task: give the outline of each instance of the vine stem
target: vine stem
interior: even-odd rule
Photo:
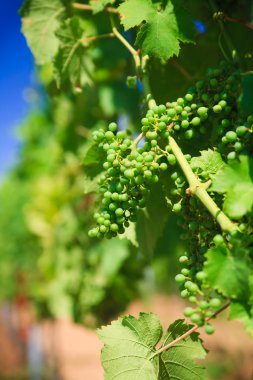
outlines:
[[[238,228],[223,212],[217,205],[213,200],[206,190],[206,184],[201,183],[195,175],[192,170],[181,149],[178,145],[173,137],[169,136],[169,143],[173,153],[175,156],[189,184],[189,189],[191,194],[195,195],[202,203],[216,220],[219,224],[222,230],[230,232]]]
[[[112,27],[112,31],[115,36],[128,50],[132,55],[136,66],[137,72],[141,66],[141,61],[140,59],[139,52],[133,48],[131,44],[124,38],[122,34],[120,34],[115,25],[112,15],[110,15],[110,19]]]
[[[245,20],[240,19],[231,17],[226,15],[227,14],[222,14],[222,16],[221,16],[223,21],[224,21],[240,24],[244,26],[249,29],[253,30],[253,25],[252,23]]]
[[[173,341],[157,350],[153,356],[153,357],[158,355],[167,350],[183,339],[184,339],[190,335],[194,332],[198,330],[201,326],[196,325],[193,327],[185,333],[174,340]],[[207,322],[214,318],[223,311],[230,306],[230,302],[228,303],[223,305],[220,309],[215,312],[209,317],[204,320]]]
[[[115,37],[114,33],[105,33],[107,34],[96,35],[98,36],[84,37],[82,38],[82,42],[92,42],[97,40],[109,38],[113,38]]]
[[[83,4],[75,2],[75,3],[72,4],[72,7],[76,9],[87,11],[93,11],[93,9],[90,5],[86,4]],[[106,7],[105,9],[104,7],[104,11],[110,13],[114,13],[118,14],[119,12],[114,8],[110,7]]]
[[[218,20],[219,25],[221,33],[221,35],[222,33],[227,44],[227,46],[230,51],[232,56],[233,56],[233,51],[234,53],[235,49],[231,40],[231,39],[226,30],[224,27],[223,22],[220,20]],[[209,0],[209,2],[212,12],[215,13],[217,12],[217,7],[215,1],[216,0]]]
[[[133,142],[132,146],[132,150],[133,152],[136,148],[138,144],[144,136],[144,133],[143,132],[139,134]]]

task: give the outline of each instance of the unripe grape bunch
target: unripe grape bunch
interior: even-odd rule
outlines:
[[[224,299],[206,284],[206,275],[203,269],[204,261],[204,254],[210,246],[227,246],[230,240],[220,234],[217,225],[209,213],[195,197],[189,197],[187,190],[187,181],[177,163],[177,159],[169,142],[170,136],[174,138],[180,146],[183,153],[191,151],[183,156],[190,165],[193,157],[198,155],[200,150],[211,147],[218,150],[224,160],[228,162],[236,159],[239,153],[252,149],[252,130],[253,116],[243,117],[238,102],[241,91],[240,71],[221,62],[220,68],[208,71],[205,80],[197,82],[195,86],[190,88],[185,96],[174,102],[170,102],[156,106],[148,110],[146,114],[141,120],[141,133],[134,141],[127,131],[118,131],[117,124],[113,122],[109,124],[107,131],[101,129],[94,132],[94,141],[98,144],[98,148],[106,153],[107,158],[103,165],[105,170],[99,180],[100,191],[102,195],[102,210],[95,214],[96,226],[89,231],[89,237],[111,238],[124,233],[129,224],[136,221],[138,210],[145,207],[147,197],[153,184],[159,181],[162,173],[169,176],[173,185],[170,190],[171,198],[171,211],[180,216],[179,223],[183,230],[182,239],[187,241],[188,251],[178,259],[182,268],[175,280],[179,286],[182,298],[188,299],[192,306],[185,308],[184,315],[199,326],[205,325],[206,334],[214,333],[214,327],[209,323],[209,319],[217,309],[221,306]],[[209,179],[207,171],[191,168],[202,182]]]
[[[100,191],[102,195],[102,210],[94,215],[97,226],[89,231],[89,237],[102,237],[111,238],[124,232],[131,222],[136,222],[138,209],[145,207],[146,199],[151,185],[159,181],[160,173],[173,171],[177,161],[168,142],[168,137],[174,135],[180,145],[186,147],[195,140],[203,143],[203,147],[208,147],[212,138],[212,146],[217,146],[227,160],[236,159],[238,153],[247,148],[252,140],[252,127],[253,117],[248,117],[245,121],[240,114],[237,103],[241,89],[240,72],[222,63],[219,69],[209,70],[205,80],[197,82],[195,86],[189,89],[188,94],[174,102],[158,105],[148,111],[141,121],[141,136],[135,140],[129,138],[128,131],[117,131],[117,123],[110,123],[107,131],[102,129],[95,131],[93,137],[99,148],[106,152],[107,158],[103,165],[105,171],[99,180]],[[179,189],[184,183],[184,179],[174,175],[176,189],[175,193],[180,193]],[[180,201],[174,204],[172,210],[176,213],[181,213],[182,206]],[[140,138],[146,139],[142,146],[138,147]],[[192,156],[188,154],[186,158],[190,161]],[[199,175],[204,177],[205,173]]]

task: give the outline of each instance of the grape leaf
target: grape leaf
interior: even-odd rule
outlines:
[[[104,8],[110,4],[112,4],[116,1],[114,0],[91,0],[90,3],[91,6],[93,10],[94,15],[95,14],[100,12],[103,11]]]
[[[103,166],[102,165],[104,161],[105,163],[105,153],[103,149],[100,149],[96,143],[92,143],[87,145],[86,150],[84,153],[83,164],[85,171],[86,175],[91,178],[93,179],[95,177],[103,170]]]
[[[91,179],[87,176],[85,174],[84,178],[84,182],[83,180],[84,186],[84,193],[85,195],[90,193],[98,191],[98,177],[95,177]]]
[[[194,33],[193,24],[190,16],[183,7],[183,2],[180,0],[173,0],[168,1],[166,6],[163,10],[154,5],[150,0],[129,0],[121,4],[118,9],[122,16],[122,22],[126,30],[145,22],[140,28],[137,35],[136,44],[141,46],[143,54],[146,54],[166,60],[175,54],[178,55],[180,48],[179,41],[184,42],[193,42]]]
[[[146,204],[146,209],[140,211],[137,222],[136,229],[137,240],[139,244],[140,251],[149,256],[152,255],[155,248],[158,240],[161,236],[165,227],[169,214],[169,210],[162,187],[160,182],[152,187],[149,197]]]
[[[155,7],[153,5],[151,0],[127,0],[122,3],[118,8],[118,10],[121,15],[121,21],[124,26],[125,30],[127,30],[136,26],[140,25],[143,21],[147,21],[149,18],[149,14],[153,15],[155,11]]]
[[[166,351],[161,354],[159,362],[159,379],[185,379],[190,380],[205,379],[205,368],[202,366],[195,363],[192,359],[196,358],[201,359],[205,358],[206,352],[202,345],[202,341],[198,337],[199,333],[194,333],[182,340]],[[172,324],[171,324],[166,335],[162,346],[166,345],[189,330],[192,326],[185,324],[183,320],[177,320]]]
[[[205,372],[203,367],[199,365],[192,359],[197,358],[202,358],[206,355],[197,333],[194,333],[182,340],[169,349],[160,354],[156,354],[155,347],[161,338],[162,334],[162,328],[160,322],[154,314],[141,313],[138,319],[129,315],[114,322],[110,325],[102,328],[98,331],[98,335],[105,345],[102,351],[102,361],[105,372],[105,380],[110,380],[114,379],[127,380],[137,378],[140,380],[168,380],[173,378],[182,379],[204,379]],[[183,320],[176,320],[169,328],[164,341],[165,345],[189,330],[191,326],[185,324]]]
[[[223,207],[224,211],[230,217],[234,219],[239,219],[247,213],[251,211],[253,204],[253,159],[247,156],[240,156],[240,161],[235,160],[229,164],[221,168],[213,178],[213,182],[210,190],[215,192],[222,193],[226,193]]]
[[[65,15],[65,7],[63,1],[59,0],[26,0],[20,10],[20,12],[22,19],[22,30],[35,57],[37,64],[42,65],[53,60],[58,48],[59,42],[55,32],[60,24],[60,19]]]
[[[243,299],[247,298],[249,291],[249,278],[250,270],[247,259],[244,255],[242,251],[237,252],[237,254],[233,256],[225,246],[218,246],[209,249],[205,255],[207,260],[204,265],[204,268],[207,275],[207,282],[211,288],[214,288],[220,292],[226,297],[238,299]]]
[[[220,154],[210,149],[207,150],[199,152],[202,154],[198,157],[193,157],[190,164],[192,168],[199,168],[205,171],[209,174],[214,174],[224,166],[224,162],[223,162]]]
[[[124,233],[119,235],[119,239],[123,239],[125,238],[129,240],[133,245],[137,247],[139,246],[138,243],[136,235],[136,227],[135,223],[131,222],[129,223],[129,227],[127,227]]]
[[[232,302],[230,308],[229,320],[238,320],[242,322],[246,331],[253,337],[253,316],[251,311],[244,305],[240,303],[236,302]]]
[[[79,18],[76,16],[65,21],[57,31],[56,34],[60,41],[59,50],[54,62],[55,68],[55,74],[58,85],[60,85],[64,80],[69,79],[73,86],[80,87],[86,84],[92,84],[92,78],[93,64],[91,59],[87,52],[88,41],[87,37],[88,37],[85,27],[86,24]]]

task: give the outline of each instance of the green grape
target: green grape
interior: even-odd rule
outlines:
[[[113,123],[110,123],[108,129],[109,127],[109,131],[114,132],[117,130],[117,124],[115,122],[111,122]]]
[[[223,239],[222,235],[218,234],[214,236],[213,241],[217,246],[225,244],[224,243],[224,237]]]
[[[185,99],[189,102],[191,102],[193,99],[193,95],[188,93],[188,94],[185,95]]]
[[[186,317],[190,317],[194,312],[194,309],[190,307],[186,307],[184,310],[184,314]]]
[[[206,324],[205,328],[205,332],[208,334],[213,334],[215,331],[214,327],[210,324]]]
[[[234,152],[230,152],[227,156],[227,159],[230,160],[234,160],[237,156],[236,157],[236,152],[232,151]]]
[[[182,205],[179,203],[177,203],[173,205],[172,210],[173,212],[177,213],[181,212],[182,208]]]
[[[190,270],[186,268],[182,268],[181,273],[186,276],[188,276],[190,271],[188,271]]]
[[[190,318],[193,323],[197,324],[201,322],[202,318],[198,313],[193,313]]]
[[[197,112],[199,115],[200,116],[206,115],[208,111],[208,108],[204,107],[199,107],[197,111]]]
[[[181,283],[185,282],[185,278],[186,279],[184,275],[182,274],[178,274],[175,276],[175,280],[177,283]]]
[[[189,261],[189,258],[186,256],[182,256],[179,258],[179,262],[182,263],[184,263]]]
[[[188,290],[184,289],[184,290],[180,292],[182,293],[180,293],[182,298],[184,298],[184,299],[189,297],[190,296],[190,292],[189,294]]]
[[[216,298],[212,298],[214,299],[210,300],[210,307],[217,309],[221,306],[221,302],[220,299]]]
[[[209,303],[206,301],[201,301],[199,304],[200,309],[203,310],[207,310],[209,307]]]
[[[240,126],[236,128],[236,132],[237,136],[238,136],[240,137],[245,135],[247,131],[247,128],[244,126]]]
[[[169,164],[171,165],[175,165],[177,161],[176,162],[176,157],[172,154],[168,154],[167,159]]]
[[[213,111],[216,113],[220,113],[222,111],[222,107],[218,104],[213,106]]]
[[[195,117],[191,120],[191,124],[194,126],[198,126],[199,125],[201,121],[199,117]]]
[[[195,294],[193,293],[197,293],[198,289],[198,286],[191,281],[186,281],[185,283],[185,287],[189,292]]]
[[[162,171],[163,171],[167,170],[168,166],[166,163],[161,163],[159,166]]]
[[[189,127],[189,122],[187,120],[183,120],[181,123],[181,127],[185,129]],[[174,128],[175,130],[175,125]]]
[[[194,131],[191,129],[187,130],[184,134],[185,138],[188,140],[192,138],[194,134]]]
[[[225,136],[226,136],[226,138],[228,142],[232,142],[236,141],[237,137],[237,134],[233,131],[228,131]]]
[[[196,279],[200,281],[204,281],[205,280],[207,276],[205,272],[201,271],[196,274]]]
[[[189,302],[192,303],[196,303],[197,301],[197,300],[196,296],[191,295],[189,298]]]

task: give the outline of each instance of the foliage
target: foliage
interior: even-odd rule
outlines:
[[[32,301],[41,317],[54,316],[68,316],[79,322],[93,325],[108,322],[139,294],[139,282],[151,268],[165,277],[156,280],[161,288],[168,288],[171,272],[181,271],[175,277],[181,296],[190,302],[183,313],[194,325],[178,320],[171,324],[158,349],[162,331],[159,320],[152,314],[140,314],[139,318],[125,316],[98,331],[103,344],[102,359],[106,379],[128,379],[136,377],[146,379],[201,379],[205,377],[205,369],[194,361],[205,357],[205,351],[196,331],[203,326],[208,334],[215,332],[210,320],[230,306],[230,318],[243,321],[246,330],[253,334],[252,275],[252,202],[253,196],[252,161],[253,125],[252,106],[252,25],[248,22],[252,1],[195,1],[171,0],[164,2],[144,0],[74,2],[70,0],[26,0],[21,9],[23,32],[34,55],[47,96],[46,106],[29,117],[20,129],[22,144],[19,161],[2,185],[0,199],[5,206],[0,214],[0,225],[8,228],[0,240],[1,280],[8,285],[1,287],[1,299],[12,299],[19,291],[9,278],[24,278],[26,294]]]

